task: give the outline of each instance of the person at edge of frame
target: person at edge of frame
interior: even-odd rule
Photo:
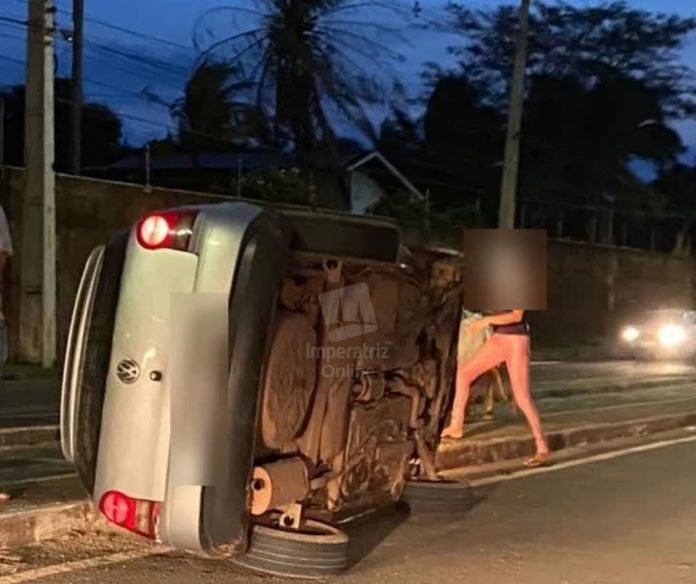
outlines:
[[[2,372],[7,360],[9,351],[7,330],[5,318],[3,310],[3,300],[1,291],[4,279],[4,275],[7,259],[13,255],[13,248],[11,234],[7,217],[2,206],[0,204],[0,380],[2,377]],[[0,487],[0,504],[9,500],[11,496]]]

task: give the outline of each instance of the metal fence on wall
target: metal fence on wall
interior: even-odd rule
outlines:
[[[597,244],[639,249],[683,256],[691,255],[695,217],[677,213],[658,213],[649,211],[624,209],[604,206],[573,204],[542,200],[524,200],[519,203],[517,223],[519,228],[545,228],[551,237]]]

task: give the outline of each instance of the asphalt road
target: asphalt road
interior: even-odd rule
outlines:
[[[479,488],[479,503],[463,515],[437,520],[416,521],[393,511],[351,529],[354,565],[350,572],[334,580],[346,584],[441,584],[445,582],[470,582],[478,584],[614,584],[696,583],[696,464],[696,441],[692,441],[568,468],[560,468]],[[136,541],[116,536],[89,537],[82,534],[59,542],[26,548],[0,561],[0,584],[29,581],[51,584],[142,584],[274,583],[288,580],[251,574],[226,560],[211,561],[173,552],[127,560],[139,552]]]
[[[532,377],[535,389],[544,390],[562,390],[569,386],[579,387],[601,386],[612,383],[628,384],[653,380],[669,383],[671,379],[678,380],[686,377],[696,379],[696,365],[687,363],[617,361],[575,363],[571,362],[548,362],[534,363],[532,369]],[[0,427],[40,425],[58,422],[60,398],[60,380],[5,381],[0,384]]]
[[[538,363],[533,365],[532,376],[537,405],[546,423],[552,423],[554,415],[572,411],[588,412],[588,421],[592,420],[592,412],[606,408],[650,404],[652,415],[660,415],[662,403],[671,407],[676,403],[692,404],[696,379],[696,367],[686,364],[609,361],[592,363]],[[57,424],[59,420],[60,382],[53,380],[16,381],[4,382],[0,387],[0,428],[33,426]],[[0,485],[7,487],[26,480],[69,474],[73,469],[64,461],[58,446],[50,448],[19,449],[4,453],[0,463]],[[512,404],[506,406],[499,404],[496,408],[496,424],[504,426],[520,421],[520,414]],[[651,387],[641,387],[637,384],[656,383]],[[693,383],[684,383],[684,379],[692,379]]]
[[[642,361],[620,360],[609,360],[596,362],[548,361],[533,362],[532,367],[533,380],[545,383],[550,382],[561,382],[565,380],[622,379],[631,380],[671,377],[696,376],[696,363],[692,361]]]

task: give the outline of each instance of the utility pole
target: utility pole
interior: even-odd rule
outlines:
[[[531,0],[521,0],[519,16],[519,25],[513,75],[510,92],[510,99],[502,181],[500,196],[499,223],[499,228],[515,228],[515,211],[519,169],[519,160],[525,88],[525,75],[527,59],[529,23]]]
[[[0,96],[0,179],[4,177],[5,167],[4,147],[5,145],[5,103],[4,98]]]
[[[71,85],[72,93],[71,116],[71,173],[78,176],[81,172],[81,137],[83,97],[82,82],[83,58],[84,0],[73,0],[73,23],[72,46],[72,68]]]
[[[54,11],[53,0],[29,0],[27,56],[25,133],[25,181],[22,204],[20,271],[20,323],[18,351],[20,358],[32,362],[41,362],[44,367],[53,367],[56,359],[56,254],[54,149],[54,70],[53,53]]]

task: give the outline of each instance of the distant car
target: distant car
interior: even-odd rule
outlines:
[[[146,215],[132,229],[93,251],[88,259],[76,300],[64,368],[61,419],[63,451],[101,512],[111,522],[134,533],[188,551],[231,556],[250,567],[277,574],[319,578],[340,572],[347,564],[347,535],[338,528],[339,521],[402,498],[448,509],[469,503],[465,485],[434,480],[434,454],[447,411],[454,374],[460,306],[458,254],[450,250],[406,249],[397,226],[387,220],[295,209],[269,209],[242,202],[167,210]],[[220,342],[201,342],[177,352],[181,320],[187,319],[174,298],[211,302],[203,328],[224,325]],[[210,369],[200,364],[218,357],[224,366]],[[413,480],[421,470],[429,480]]]
[[[635,358],[672,359],[690,358],[696,355],[696,311],[679,309],[661,309],[647,311],[639,317],[625,324],[620,331],[620,344],[625,355]]]

